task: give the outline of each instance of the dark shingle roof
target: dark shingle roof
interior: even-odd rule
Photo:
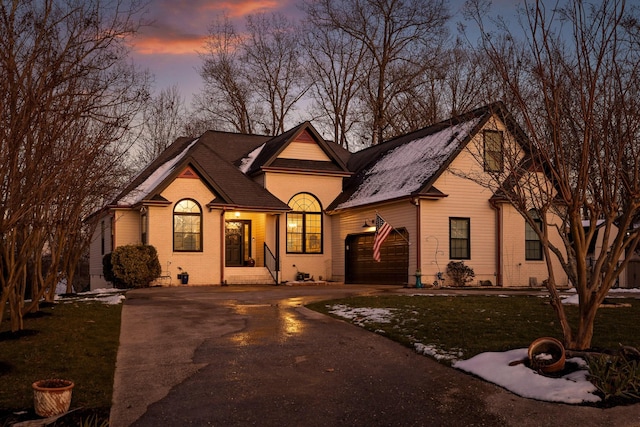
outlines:
[[[216,131],[207,131],[199,138],[202,142],[213,149],[220,157],[229,162],[235,162],[253,150],[272,138],[273,137],[262,135],[250,135],[235,133]]]
[[[329,205],[328,210],[334,210],[403,198],[424,195],[442,197],[446,196],[432,185],[435,181],[462,149],[490,118],[493,113],[499,114],[510,127],[515,124],[507,114],[502,103],[495,103],[402,136],[352,154],[347,165],[354,175],[346,181],[341,194]]]
[[[224,205],[235,208],[270,210],[289,210],[288,206],[241,172],[227,159],[241,156],[246,150],[262,144],[265,137],[247,136],[246,141],[237,135],[211,131],[204,134],[202,138],[191,139],[183,138],[177,140],[137,177],[132,182],[114,201],[112,205],[133,206],[144,200],[154,200],[187,166],[191,166],[217,196],[211,202],[216,205]],[[229,143],[225,143],[225,137],[229,137]]]

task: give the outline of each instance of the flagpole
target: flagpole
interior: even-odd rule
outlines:
[[[411,245],[411,242],[400,232],[393,226],[380,215],[377,210],[375,212],[377,216],[379,216],[385,223],[389,224],[389,225],[392,229],[394,231],[402,237],[408,244],[409,245]],[[376,226],[376,233],[378,231]]]

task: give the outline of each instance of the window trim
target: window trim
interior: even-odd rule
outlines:
[[[542,242],[539,236],[535,232],[529,223],[525,218],[525,238],[524,240],[525,244],[524,249],[525,261],[544,261],[544,256],[542,248]],[[541,228],[542,226],[542,221],[539,217],[539,215],[535,209],[529,210],[529,214],[535,223]],[[530,252],[527,245],[532,243],[537,243],[537,247],[539,255],[538,257],[529,257]],[[535,239],[527,239],[527,233],[530,228],[531,232],[535,234]]]
[[[320,255],[324,253],[324,218],[322,205],[319,199],[311,193],[307,192],[298,192],[289,199],[288,205],[292,208],[292,211],[287,212],[285,219],[285,223],[286,229],[285,236],[286,254]],[[296,251],[290,250],[289,244],[290,230],[290,215],[301,215],[302,229],[302,233],[295,233],[301,235],[301,251]],[[314,235],[320,234],[319,251],[310,252],[307,247],[307,242],[309,237],[307,234],[307,219],[312,217],[318,217],[320,222],[320,228],[319,233],[309,233]],[[319,209],[318,211],[298,211],[294,210],[292,205],[295,199],[301,195],[305,195],[314,199]]]
[[[503,172],[504,168],[504,135],[503,131],[487,129],[483,130],[483,150],[484,170],[485,172],[496,173]],[[499,151],[493,150],[488,150],[487,145],[487,134],[499,135],[499,140],[500,144]],[[492,162],[497,164],[495,168],[491,167]]]
[[[203,211],[201,206],[196,200],[189,198],[184,198],[176,202],[173,208],[172,216],[172,220],[173,252],[188,253],[203,252],[203,248],[204,244],[203,239]],[[199,247],[196,249],[176,249],[176,236],[175,221],[176,215],[181,216],[199,216],[199,229],[198,233],[199,237]],[[176,206],[185,201],[191,201],[198,207],[199,211],[198,213],[186,213],[180,212],[176,213]]]
[[[449,258],[453,260],[467,260],[471,259],[471,229],[470,218],[466,217],[449,217]],[[453,249],[453,244],[454,239],[452,236],[452,226],[454,221],[466,221],[467,227],[467,235],[466,239],[455,238],[456,241],[461,240],[466,240],[466,256],[454,256]]]

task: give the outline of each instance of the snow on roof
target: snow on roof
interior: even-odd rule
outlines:
[[[253,162],[258,156],[262,150],[265,146],[265,143],[264,143],[249,153],[246,157],[241,160],[239,168],[242,172],[246,174],[250,168]]]
[[[152,190],[169,176],[175,167],[184,157],[191,147],[193,147],[199,139],[199,137],[192,142],[180,153],[160,166],[146,179],[130,192],[120,198],[116,203],[120,206],[132,206],[139,202]]]
[[[479,118],[474,119],[446,128],[441,131],[406,143],[388,152],[371,167],[359,187],[347,201],[340,204],[336,208],[348,208],[392,199],[409,195],[422,187],[425,183],[441,166],[478,122]]]

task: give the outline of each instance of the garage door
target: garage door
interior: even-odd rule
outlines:
[[[383,243],[381,247],[381,261],[376,263],[373,259],[373,245],[375,233],[349,235],[346,239],[345,282],[353,284],[406,284],[408,280],[409,253],[408,234],[405,229],[400,229],[391,233]]]

